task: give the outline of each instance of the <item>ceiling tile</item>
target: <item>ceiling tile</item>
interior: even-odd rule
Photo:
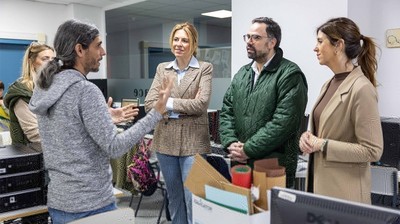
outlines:
[[[185,20],[195,20],[196,22],[226,26],[230,26],[230,19],[214,19],[210,17],[201,16],[201,13],[222,9],[231,10],[231,0],[148,0],[123,7],[107,10],[105,11],[106,17],[106,26],[107,32],[113,32],[113,30],[121,30],[125,29],[150,26],[159,25],[163,22],[181,22]],[[45,2],[55,4],[69,4],[76,3],[100,7],[105,7],[113,5],[117,3],[122,3],[132,1],[130,0],[33,0],[39,2]]]

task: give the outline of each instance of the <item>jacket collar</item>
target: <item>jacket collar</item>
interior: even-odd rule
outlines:
[[[346,78],[339,87],[338,86],[337,92],[341,95],[348,93],[350,89],[353,85],[356,80],[364,75],[362,71],[360,66],[357,66]],[[323,87],[321,92],[325,92],[326,91],[328,86],[332,79],[331,79],[325,83]],[[320,96],[317,102],[319,101],[321,96]]]
[[[184,70],[186,70],[190,67],[195,68],[199,68],[200,66],[198,60],[197,61],[196,57],[192,56],[190,61],[188,65]],[[177,60],[175,58],[175,60],[171,62],[171,63],[166,66],[167,69],[169,69],[173,68],[175,70],[180,70],[177,64]]]
[[[196,79],[197,75],[201,72],[200,67],[200,63],[193,55],[191,59],[191,60],[187,68],[186,67],[187,70],[179,85],[178,84],[178,80],[176,77],[175,82],[174,89],[171,93],[171,97],[176,98],[182,98],[183,96],[189,88],[192,82]],[[169,63],[165,68],[165,75],[168,76],[177,76],[177,72],[176,71],[180,69],[175,69],[174,66],[174,62],[177,68],[177,66],[174,60],[173,62]]]
[[[280,48],[279,47],[276,51],[275,55],[271,61],[266,68],[265,68],[260,72],[263,73],[265,71],[269,72],[273,72],[277,70],[279,65],[281,62],[283,58],[283,50]],[[252,69],[251,67],[254,61],[254,60],[245,66],[246,70],[248,70]]]
[[[323,112],[322,112],[326,118],[326,119],[320,119],[320,127],[319,131],[322,132],[323,129],[327,120],[338,106],[345,100],[343,99],[350,90],[356,81],[358,79],[364,76],[360,66],[358,66],[351,72],[341,84],[336,91],[326,106]],[[314,108],[324,95],[332,79],[330,79],[324,84],[322,88],[321,93],[317,99],[315,104],[313,108]],[[314,131],[314,128],[312,128],[312,131]],[[322,118],[322,114],[321,113],[321,118]]]

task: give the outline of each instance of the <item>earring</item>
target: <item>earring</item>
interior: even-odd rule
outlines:
[[[336,56],[338,53],[338,51],[336,49],[335,52]]]

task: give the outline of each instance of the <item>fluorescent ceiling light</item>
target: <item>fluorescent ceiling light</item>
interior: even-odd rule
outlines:
[[[225,18],[232,17],[232,12],[227,10],[220,10],[211,12],[203,13],[200,15],[213,17],[220,18]]]

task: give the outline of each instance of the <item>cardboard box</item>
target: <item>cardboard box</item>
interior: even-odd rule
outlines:
[[[209,201],[205,200],[205,185],[207,185],[246,196],[249,202],[251,201],[251,197],[249,189],[233,185],[220,174],[200,155],[196,155],[194,163],[185,182],[185,186],[192,192],[192,204],[193,224],[207,224],[218,223],[241,224],[270,224],[270,212],[268,211],[252,214],[254,209],[252,203],[248,203],[250,207],[249,210],[251,214],[246,214],[221,206]]]
[[[192,197],[192,206],[193,224],[209,224],[218,223],[241,224],[270,224],[270,212],[268,211],[255,214],[249,215],[235,211],[213,203],[193,194]]]

